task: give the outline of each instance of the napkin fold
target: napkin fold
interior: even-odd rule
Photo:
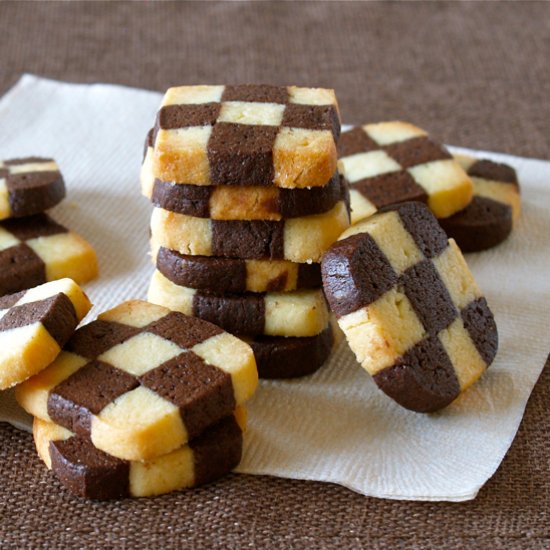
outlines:
[[[550,162],[479,151],[454,150],[510,164],[519,172],[524,209],[518,226],[506,243],[489,251],[465,256],[495,315],[501,340],[497,359],[480,381],[444,411],[426,416],[403,409],[379,391],[369,375],[360,368],[344,341],[323,368],[311,377],[293,381],[263,381],[249,405],[249,425],[240,472],[338,483],[365,495],[393,499],[462,501],[474,498],[483,484],[493,475],[514,439],[529,396],[550,351],[550,276]],[[145,134],[153,122],[161,94],[106,84],[86,85],[62,83],[26,75],[0,101],[0,159],[31,155],[52,156],[58,161],[68,187],[68,198],[51,212],[54,218],[88,239],[98,251],[102,276],[84,287],[95,305],[87,320],[128,298],[144,298],[153,269],[148,252],[148,229],[151,206],[140,194],[138,177]],[[30,419],[15,404],[12,391],[0,392],[0,421],[7,421],[22,429],[30,429]]]

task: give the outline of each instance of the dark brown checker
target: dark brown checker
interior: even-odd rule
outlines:
[[[247,282],[247,271],[254,269],[254,265],[246,260],[214,257],[184,255],[161,246],[157,255],[156,262],[157,269],[167,278],[178,285],[201,290],[207,290],[228,293],[242,293],[248,291],[274,291],[317,288],[321,286],[321,270],[319,264],[293,264],[288,261],[288,271],[274,270],[274,276],[267,279],[262,287],[251,288]],[[290,277],[294,277],[297,281],[288,289],[287,284]]]
[[[267,379],[279,379],[303,377],[312,374],[318,370],[328,358],[332,349],[334,339],[332,329],[330,325],[317,336],[297,338],[289,337],[280,337],[258,336],[251,340],[245,339],[251,346],[254,352],[260,378]]]
[[[37,157],[28,157],[0,162],[0,179],[4,178],[7,190],[7,198],[8,204],[0,204],[0,212],[7,213],[2,217],[18,217],[29,216],[43,212],[59,203],[65,196],[65,184],[62,176],[53,159]],[[20,171],[25,165],[29,165],[27,171]],[[17,166],[17,171],[12,170]]]

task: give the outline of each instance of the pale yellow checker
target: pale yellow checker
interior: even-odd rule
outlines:
[[[13,165],[9,166],[9,170],[10,174],[14,174],[36,172],[54,172],[59,171],[59,167],[55,161],[49,161],[45,162],[33,162],[25,164],[17,165]]]
[[[147,460],[170,452],[184,444],[188,438],[187,431],[181,418],[179,408],[144,386],[139,387],[122,395],[108,405],[96,416],[92,416],[91,427],[91,440],[95,447],[121,459],[130,460]]]
[[[163,181],[202,185],[210,185],[210,172],[207,154],[207,146],[212,130],[212,125],[159,130],[156,137],[153,162],[153,175]],[[187,176],[184,182],[179,181],[178,176],[183,173]]]
[[[97,257],[94,250],[89,243],[73,232],[68,232],[29,240],[25,243],[46,263],[46,278],[50,281],[67,277],[73,279],[79,284],[84,283],[96,277],[98,273]]]
[[[130,300],[118,305],[118,306],[99,315],[98,319],[104,321],[116,322],[138,328],[142,328],[160,319],[170,313],[169,309],[163,307],[139,300]]]
[[[232,101],[223,103],[221,109],[218,119],[218,122],[234,123],[238,124],[253,125],[280,126],[283,118],[283,114],[285,106],[280,104],[270,103]]]
[[[472,181],[460,165],[453,159],[443,159],[422,164],[406,169],[413,178],[428,194],[428,205],[437,218],[445,218],[463,209],[470,203],[473,193],[473,186]]]
[[[222,332],[194,346],[191,351],[202,358],[208,363],[222,370],[231,376],[236,404],[242,404],[252,396],[258,384],[258,376],[255,358],[250,345],[228,333]]]
[[[351,210],[351,223],[356,224],[361,220],[369,217],[377,212],[377,207],[356,189],[350,189],[350,204],[352,205]]]
[[[284,225],[284,258],[293,262],[320,262],[323,255],[326,251],[350,225],[349,215],[344,201],[340,201],[329,211],[324,213],[285,220]]]
[[[399,164],[382,150],[359,153],[345,157],[339,161],[344,167],[345,174],[350,184],[354,183],[365,178],[369,178],[383,174],[400,171],[402,169]]]
[[[151,239],[154,247],[163,246],[168,249],[175,250],[183,254],[211,256],[212,252],[212,231],[210,219],[195,217],[169,211],[159,208],[154,208],[151,220]]]
[[[273,149],[274,185],[284,188],[299,188],[325,186],[337,168],[337,154],[335,141],[331,131],[327,130],[312,130],[286,127],[282,127],[277,135]]]
[[[219,85],[196,85],[194,86],[187,86],[173,87],[168,89],[163,98],[161,106],[180,104],[199,104],[215,102],[220,102],[225,86]]]
[[[391,121],[389,122],[384,122],[364,125],[363,129],[371,139],[381,146],[404,141],[412,138],[426,136],[427,134],[425,131],[409,123],[401,121]]]
[[[455,306],[460,310],[476,299],[481,297],[481,293],[474,278],[471,273],[461,252],[454,239],[449,239],[449,246],[437,257],[432,260],[435,268],[448,291]]]
[[[425,258],[410,234],[404,227],[401,222],[398,212],[394,211],[389,211],[372,217],[353,225],[340,236],[338,240],[342,240],[353,235],[363,233],[368,233],[375,241],[378,246],[385,255],[398,275],[402,273],[407,269]]]
[[[48,469],[51,469],[51,459],[49,450],[51,441],[63,441],[75,436],[72,432],[54,423],[45,421],[38,418],[34,418],[33,423],[33,435],[37,451],[40,457],[46,465]]]
[[[265,321],[264,334],[269,335],[284,335],[296,337],[312,336],[321,333],[326,327],[329,320],[329,313],[322,292],[317,290],[305,290],[283,293],[265,293]]]
[[[312,105],[334,105],[338,107],[335,93],[333,89],[315,88],[308,88],[292,86],[288,86],[287,90],[289,94],[289,103]]]
[[[20,405],[30,414],[45,420],[51,420],[48,414],[48,409],[47,405],[49,396],[51,390],[85,365],[89,360],[76,354],[68,352],[61,352],[50,366],[31,378],[16,387],[16,398]]]
[[[113,347],[98,357],[98,360],[109,364],[119,369],[139,377],[140,376],[181,354],[183,350],[178,346],[172,342],[154,334],[150,333],[141,333]]]
[[[9,201],[9,194],[7,186],[6,178],[0,178],[0,219],[4,219],[9,217],[11,211]]]
[[[472,177],[474,189],[474,196],[478,196],[491,199],[507,205],[512,208],[512,212],[513,222],[516,223],[519,218],[521,207],[521,200],[520,195],[516,186],[510,183],[494,181],[476,177]]]
[[[395,361],[424,337],[425,331],[412,306],[405,294],[394,288],[386,293],[373,303],[350,314],[343,316],[337,321],[345,334],[351,349],[355,354],[359,363],[372,375],[387,367],[392,366]]]
[[[283,260],[275,260],[271,261],[261,260],[246,260],[246,290],[254,292],[264,292],[269,286],[269,281],[275,281],[283,276],[285,281],[285,287],[281,290],[288,291],[296,289],[298,282],[298,274],[299,264]]]
[[[283,219],[277,207],[279,195],[279,190],[274,187],[265,187],[255,186],[247,187],[244,191],[241,186],[215,186],[209,198],[209,209],[210,219],[221,220],[270,220],[277,221]]]
[[[177,285],[168,279],[156,269],[151,280],[148,292],[148,301],[154,304],[169,307],[173,310],[188,315],[193,315],[193,298],[196,293],[196,289],[181,286]]]
[[[21,241],[12,234],[0,226],[0,251],[18,245]]]
[[[465,390],[478,380],[487,367],[464,326],[461,318],[457,318],[451,325],[439,333],[438,337],[441,342],[453,365],[458,379],[461,391]]]

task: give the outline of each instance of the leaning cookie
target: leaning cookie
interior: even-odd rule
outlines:
[[[455,155],[456,159],[463,167],[471,178],[474,186],[474,195],[470,204],[464,209],[450,217],[440,220],[441,225],[449,237],[455,240],[463,252],[473,252],[485,250],[500,244],[508,237],[519,217],[521,206],[520,189],[515,170],[506,164],[501,164],[488,160],[479,160],[475,158],[462,155]]]
[[[78,324],[91,308],[91,304],[84,292],[71,279],[64,279],[47,283],[29,290],[6,296],[0,297],[0,389],[5,389],[25,380],[41,371],[53,362],[75,330]]]
[[[43,212],[59,203],[65,196],[65,184],[57,164],[53,159],[36,157],[27,157],[16,159],[0,161],[0,219],[28,216]]]
[[[167,307],[185,314],[200,318],[215,324],[234,334],[260,335],[294,337],[304,337],[318,335],[327,325],[329,316],[322,290],[316,289],[288,292],[230,294],[201,291],[176,285],[162,275],[158,270],[152,276],[148,294],[148,301]]]
[[[359,362],[373,377],[380,388],[404,407],[421,412],[435,411],[446,406],[478,379],[493,360],[497,350],[498,338],[494,319],[485,299],[481,294],[455,242],[448,239],[433,215],[422,203],[405,203],[384,210],[346,231],[325,255],[322,265],[323,284],[328,301]]]
[[[207,290],[215,292],[241,293],[246,292],[279,292],[318,288],[322,285],[320,263],[296,263],[285,260],[245,260],[233,258],[222,258],[218,257],[185,255],[163,247],[154,247],[152,254],[153,260],[159,272],[176,285],[202,290]]]
[[[76,434],[89,437],[95,447],[109,454],[125,460],[148,460],[171,452],[199,435],[207,428],[232,413],[236,406],[244,403],[255,391],[258,376],[252,350],[247,344],[208,322],[141,301],[128,301],[99,316],[97,320],[79,329],[65,346],[64,350],[50,366],[16,388],[16,397],[25,410],[38,418],[61,425]]]
[[[383,207],[407,201],[420,201],[426,203],[437,218],[445,218],[466,207],[472,197],[472,182],[461,166],[452,157],[445,147],[431,139],[424,130],[406,122],[392,121],[361,126],[342,133],[338,146],[341,171],[349,182],[353,225]]]
[[[35,418],[33,425],[33,435],[39,456],[66,488],[76,495],[87,498],[101,500],[129,497],[143,497],[163,494],[182,489],[194,487],[211,482],[230,472],[240,461],[242,453],[242,442],[246,421],[246,411],[239,406],[233,415],[226,417],[180,448],[162,456],[144,462],[122,460],[97,449],[86,436],[79,436],[56,424]]]
[[[245,259],[284,260],[299,263],[319,262],[324,252],[349,225],[350,221],[346,201],[339,201],[330,211],[320,214],[277,221],[268,221],[260,220],[246,221],[214,220],[189,216],[172,212],[159,208],[154,209],[151,219],[151,244],[175,250],[183,254],[224,257]]]
[[[67,277],[81,284],[95,278],[98,273],[97,256],[92,246],[78,235],[59,224],[46,214],[39,214],[28,217],[0,221],[0,296],[13,293],[51,281]]]

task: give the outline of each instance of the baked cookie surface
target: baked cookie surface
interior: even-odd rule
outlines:
[[[261,220],[247,221],[214,220],[183,215],[158,208],[154,209],[151,219],[151,241],[153,250],[161,246],[184,254],[193,255],[265,260],[286,260],[297,263],[319,262],[324,252],[350,224],[349,213],[345,201],[340,201],[327,213],[276,221]]]
[[[33,436],[39,456],[68,490],[81,497],[102,500],[129,497],[143,497],[164,494],[181,489],[194,487],[211,482],[230,472],[240,462],[242,451],[242,439],[246,418],[245,410],[239,407],[232,416],[225,417],[185,445],[167,454],[144,462],[122,460],[97,449],[87,436],[79,436],[56,424],[35,418],[33,425]]]
[[[43,420],[57,423],[78,435],[88,436],[95,447],[113,456],[128,460],[147,460],[173,451],[234,410],[251,396],[257,386],[257,371],[252,350],[247,344],[209,323],[147,302],[130,301],[100,315],[97,320],[79,329],[65,346],[64,350],[48,368],[19,386],[15,396],[26,411]]]
[[[339,156],[343,174],[349,182],[353,224],[368,217],[383,207],[407,201],[418,201],[426,203],[438,219],[447,217],[464,208],[472,199],[472,181],[444,146],[433,141],[424,130],[405,122],[393,121],[364,125],[343,133],[338,144]]]
[[[471,178],[474,186],[474,195],[470,204],[464,209],[450,217],[440,220],[441,225],[449,237],[454,239],[463,252],[473,252],[485,250],[501,243],[508,237],[519,217],[521,207],[520,188],[515,170],[510,166],[483,159],[479,160],[475,158],[462,155],[454,156]]]
[[[0,389],[5,389],[23,381],[47,367],[57,356],[74,331],[79,323],[91,308],[91,303],[83,291],[71,279],[62,279],[14,294],[0,297]]]
[[[152,137],[154,150],[152,162],[154,176],[162,181],[199,185],[247,185],[298,188],[325,185],[336,170],[336,140],[341,129],[337,101],[333,90],[316,88],[282,87],[263,85],[239,85],[235,86],[182,86],[168,89],[163,99]]]
[[[85,283],[97,276],[98,270],[96,253],[90,244],[78,235],[59,224],[46,214],[39,214],[29,217],[5,220],[0,223],[0,295],[13,293],[61,278],[70,278],[79,284]]]
[[[0,161],[0,220],[13,217],[29,216],[43,212],[59,203],[65,196],[66,191],[64,181],[58,166],[53,159],[37,157],[27,157],[23,158]]]
[[[318,335],[327,325],[329,316],[322,290],[317,289],[289,292],[257,293],[235,294],[207,292],[176,285],[157,271],[153,275],[148,294],[148,301],[173,309],[182,313],[203,319],[220,326],[234,334],[304,337]]]
[[[448,239],[433,215],[422,203],[403,203],[380,212],[346,231],[325,255],[322,265],[323,283],[328,302],[360,364],[372,375],[380,388],[404,407],[421,412],[435,411],[447,405],[478,379],[494,359],[499,341],[493,316],[485,299],[481,294],[455,242]]]
[[[277,292],[317,288],[322,285],[320,263],[295,263],[285,260],[245,260],[230,258],[185,255],[163,247],[155,247],[152,254],[157,269],[168,279],[177,285],[203,290],[218,292],[243,293],[247,291],[252,292]]]

